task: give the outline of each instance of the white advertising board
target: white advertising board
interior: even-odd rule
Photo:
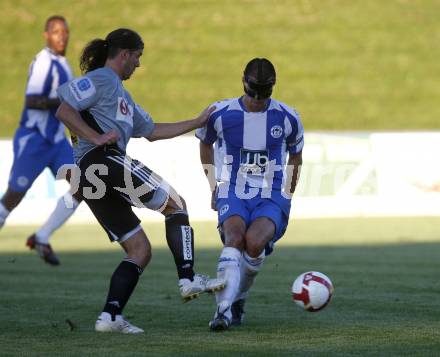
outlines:
[[[303,154],[304,162],[300,182],[294,197],[291,215],[297,218],[384,216],[415,216],[440,215],[440,132],[376,133],[323,133],[307,133]],[[143,139],[132,139],[127,150],[130,156],[141,161],[168,181],[185,200],[192,220],[216,220],[216,213],[210,209],[210,190],[199,161],[198,140],[193,136],[185,136],[151,143]],[[68,189],[67,183],[54,180],[47,168],[39,177],[17,209],[13,211],[8,220],[8,224],[41,224],[54,207],[57,199]],[[12,162],[12,142],[8,140],[0,140],[0,196],[6,190],[9,173]],[[95,222],[93,217],[85,204],[82,204],[72,218],[70,222]],[[140,218],[146,220],[163,220],[161,215],[145,209],[135,209]]]

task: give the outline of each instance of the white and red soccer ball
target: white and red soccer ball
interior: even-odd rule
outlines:
[[[302,274],[296,278],[292,286],[292,297],[296,304],[303,308],[305,311],[315,312],[320,310],[327,306],[331,299],[334,289],[331,280],[325,275],[319,272],[311,271]]]

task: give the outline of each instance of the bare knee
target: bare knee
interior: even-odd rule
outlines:
[[[131,238],[121,243],[121,245],[127,253],[127,258],[134,261],[139,267],[144,268],[147,266],[151,259],[152,255],[152,251],[151,246],[148,239],[143,231],[137,233]]]
[[[244,239],[244,231],[241,227],[237,226],[234,226],[230,227],[224,227],[223,234],[224,232],[225,238],[225,246],[227,247],[231,247],[236,248],[240,250],[243,250],[245,240]]]
[[[11,211],[17,207],[24,197],[27,191],[23,192],[19,192],[11,191],[9,188],[1,200],[2,203],[8,211]]]
[[[173,214],[179,211],[186,211],[186,203],[184,199],[180,195],[176,195],[176,197],[169,197],[167,204],[163,210],[160,212],[165,216],[169,216],[167,215]]]
[[[73,192],[72,197],[79,203],[83,201],[83,197],[81,193],[78,191],[74,193]]]
[[[245,240],[245,248],[247,253],[250,257],[255,258],[259,256],[263,251],[266,245],[274,236],[276,227],[274,223],[269,219],[265,217],[261,217],[253,221],[246,233]]]
[[[270,237],[266,237],[248,231],[245,236],[245,249],[247,253],[250,257],[255,258],[259,256],[262,252],[264,249],[266,244],[270,239]]]
[[[150,249],[148,249],[142,252],[138,253],[137,260],[139,262],[139,266],[142,268],[145,268],[149,263],[152,257],[152,251],[150,246]]]
[[[127,252],[127,257],[135,261],[139,267],[144,268],[147,266],[150,261],[152,257],[152,251],[150,246],[146,244],[144,244],[137,249],[132,251]]]

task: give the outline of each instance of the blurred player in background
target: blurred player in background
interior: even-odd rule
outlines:
[[[243,78],[244,96],[215,103],[216,109],[211,115],[206,125],[195,132],[200,141],[200,156],[213,193],[212,206],[218,213],[219,228],[224,246],[218,261],[218,278],[225,279],[227,288],[216,293],[217,308],[213,319],[209,325],[212,331],[219,331],[227,329],[232,325],[240,325],[244,317],[244,305],[248,292],[263,264],[265,257],[272,252],[273,244],[284,235],[288,222],[292,195],[295,189],[302,163],[303,129],[298,113],[283,103],[270,98],[276,81],[276,72],[271,62],[263,58],[255,58],[246,65]]]
[[[188,301],[203,292],[211,292],[224,287],[224,281],[207,277],[194,273],[194,244],[193,233],[184,201],[164,180],[141,163],[128,157],[125,152],[130,137],[144,137],[151,141],[175,137],[204,125],[212,109],[207,109],[194,119],[173,123],[154,123],[150,115],[134,102],[121,81],[128,80],[139,65],[144,46],[142,39],[136,32],[128,29],[117,29],[108,34],[105,39],[95,39],[88,44],[82,53],[80,66],[85,75],[60,87],[58,92],[62,101],[56,115],[78,138],[74,150],[74,157],[81,171],[79,187],[87,204],[111,240],[118,242],[127,254],[112,275],[106,303],[95,325],[97,332],[143,333],[142,329],[132,325],[122,316],[122,312],[137,284],[140,275],[151,259],[151,246],[138,218],[132,210],[132,206],[144,207],[161,212],[165,217],[166,239],[174,258],[178,274],[180,292],[183,299]],[[85,192],[93,185],[90,179],[91,175],[100,180],[97,190],[103,193],[95,197]]]
[[[13,140],[14,159],[10,174],[7,190],[0,202],[0,227],[2,227],[11,211],[19,204],[35,180],[47,166],[55,177],[60,167],[65,164],[73,164],[73,154],[71,146],[65,135],[65,126],[55,118],[55,113],[60,103],[56,93],[58,87],[72,78],[72,72],[65,55],[69,37],[69,30],[65,18],[61,16],[51,16],[46,20],[44,35],[46,42],[46,47],[38,53],[30,66],[26,89],[25,103],[20,123]],[[49,242],[50,235],[66,221],[73,213],[81,200],[80,196],[73,198],[69,192],[58,200],[55,210],[45,224],[34,234],[29,237],[26,244],[31,249],[35,249],[42,259],[52,265],[59,265],[59,260],[53,251]]]

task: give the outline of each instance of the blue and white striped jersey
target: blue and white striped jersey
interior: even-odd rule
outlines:
[[[57,88],[64,83],[72,79],[72,71],[66,58],[62,56],[54,54],[50,49],[46,47],[37,54],[30,66],[26,88],[26,96],[35,95],[40,95],[52,98],[57,98]],[[52,143],[57,143],[66,138],[64,126],[55,116],[56,109],[45,110],[33,109],[28,109],[25,104],[21,118],[20,125],[27,128],[37,128],[42,136]]]
[[[262,112],[247,112],[241,98],[235,98],[215,103],[216,109],[211,115],[206,125],[196,131],[196,136],[203,142],[207,144],[214,144],[216,180],[222,182],[228,182],[234,185],[243,185],[250,187],[267,188],[280,191],[283,184],[283,173],[285,169],[287,153],[289,152],[293,154],[301,152],[304,144],[303,129],[299,115],[295,110],[274,99],[270,99],[266,110]]]

